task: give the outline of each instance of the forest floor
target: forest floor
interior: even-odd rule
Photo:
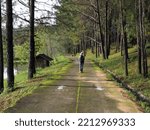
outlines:
[[[134,102],[129,98],[127,92],[122,88],[114,81],[107,78],[106,74],[101,70],[96,68],[96,67],[93,62],[87,61],[85,62],[84,73],[79,73],[78,64],[76,57],[72,66],[68,71],[67,73],[60,75],[63,77],[52,84],[46,84],[45,87],[40,88],[36,90],[31,94],[23,98],[17,102],[15,106],[9,108],[4,112],[15,113],[104,113],[108,112],[113,113],[117,112],[118,113],[131,112],[135,113],[142,112],[141,108]],[[44,86],[42,83],[39,85]]]

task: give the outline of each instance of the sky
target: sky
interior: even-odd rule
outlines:
[[[35,7],[36,7],[35,10],[35,18],[37,19],[41,17],[53,16],[53,15],[56,10],[52,7],[58,3],[57,0],[36,0]],[[21,17],[26,19],[29,20],[29,9],[23,5],[18,2],[18,0],[16,0],[16,2],[13,8],[13,10],[15,14],[20,16]],[[28,25],[28,23],[20,19],[16,19],[18,20],[14,20],[14,27],[16,27],[20,25],[24,26],[27,25]],[[26,4],[27,4],[29,0],[19,0],[22,1]],[[51,19],[51,22],[50,20],[46,22],[54,23],[54,19]]]

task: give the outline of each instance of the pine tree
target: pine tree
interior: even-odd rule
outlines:
[[[6,31],[7,31],[6,35],[7,39],[7,78],[8,84],[8,88],[11,92],[14,88],[14,62],[13,64],[14,59],[13,44],[13,23],[12,8],[12,0],[6,0],[6,14],[7,12],[6,17],[7,17],[6,26]]]
[[[3,92],[4,87],[3,76],[4,67],[3,66],[3,49],[2,36],[2,28],[1,21],[2,23],[1,16],[1,0],[0,2],[0,93]]]
[[[35,2],[35,0],[30,0],[29,5],[30,3],[30,56],[29,63],[28,78],[30,79],[34,77],[32,76],[36,73],[35,66],[35,48],[34,33],[34,10],[35,6],[34,8]]]

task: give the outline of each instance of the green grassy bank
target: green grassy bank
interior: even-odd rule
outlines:
[[[72,64],[71,65],[71,60],[62,56],[61,56],[57,58],[57,62],[56,59],[53,64],[49,67],[42,69],[37,69],[37,72],[35,76],[32,80],[28,80],[27,77],[27,71],[21,72],[20,73],[16,75],[15,80],[15,91],[11,92],[8,93],[6,88],[5,90],[0,96],[0,112],[2,112],[8,108],[14,106],[18,100],[22,99],[21,98],[30,94],[36,89],[43,87],[45,87],[55,82],[56,79],[60,79],[62,74],[63,74],[70,68]],[[6,80],[5,82],[5,88],[6,86]]]
[[[110,55],[108,60],[104,60],[102,57],[96,58],[94,57],[96,56],[90,53],[88,54],[88,58],[92,60],[97,64],[98,64],[105,70],[107,69],[111,71],[124,82],[128,84],[133,87],[133,88],[139,92],[140,92],[144,95],[150,99],[150,50],[148,50],[148,63],[149,73],[148,78],[144,78],[139,74],[138,73],[138,62],[137,51],[136,47],[133,48],[129,49],[129,57],[128,64],[129,76],[126,77],[124,73],[124,65],[123,56],[121,56],[120,52],[118,53],[113,53],[113,51],[111,55]],[[150,112],[150,108],[148,104],[143,102],[139,102],[140,105],[144,108],[146,112]],[[131,93],[130,96],[132,95],[132,99],[133,97],[135,98]],[[109,78],[111,78],[110,75]]]

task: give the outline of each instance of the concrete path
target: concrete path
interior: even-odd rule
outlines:
[[[86,62],[85,65],[84,73],[79,73],[78,65],[77,60],[72,67],[67,73],[63,75],[61,80],[56,81],[56,83],[52,85],[49,85],[45,88],[39,89],[35,91],[32,95],[27,96],[23,98],[19,101],[17,102],[16,106],[13,107],[6,110],[5,112],[14,113],[115,113],[132,112],[134,113],[141,112],[138,107],[134,102],[127,98],[125,90],[124,90],[118,86],[116,82],[106,79],[106,75],[103,71],[99,70],[94,70],[93,64],[90,62]]]

